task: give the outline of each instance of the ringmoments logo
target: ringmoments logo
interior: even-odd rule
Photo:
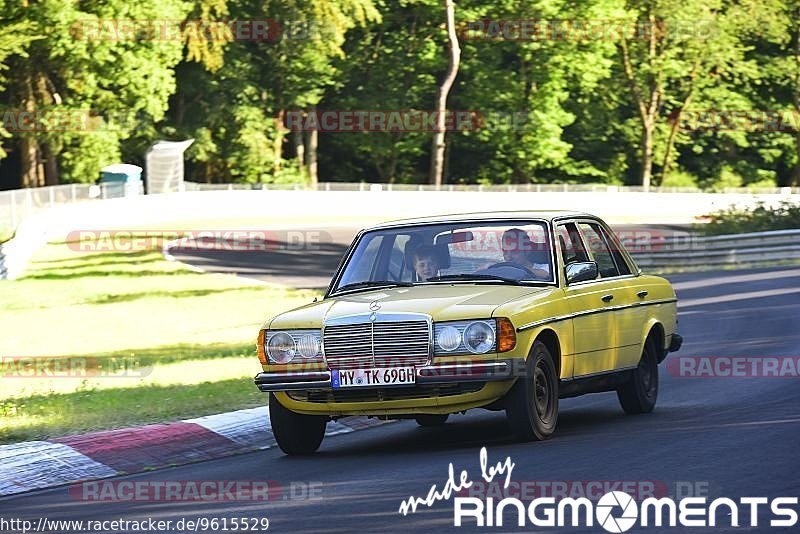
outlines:
[[[439,501],[453,500],[453,523],[455,527],[468,526],[487,527],[515,525],[519,527],[600,527],[607,532],[618,533],[626,532],[637,525],[675,528],[692,527],[795,527],[798,521],[798,497],[742,497],[737,500],[721,497],[710,500],[706,497],[685,497],[678,500],[668,497],[648,497],[639,502],[626,492],[614,490],[607,492],[595,501],[585,497],[569,497],[557,499],[552,496],[538,497],[526,502],[514,496],[504,498],[461,496],[479,480],[473,482],[468,471],[462,470],[456,478],[453,463],[449,463],[447,479],[440,489],[436,484],[432,485],[426,497],[410,497],[401,503],[398,512],[404,516],[416,512],[420,506],[431,507]],[[485,446],[480,452],[481,479],[489,485],[497,478],[504,481],[504,488],[508,489],[515,464],[510,457],[490,467]]]
[[[604,495],[598,502],[596,508],[596,514],[598,522],[604,529],[610,532],[618,533],[627,531],[635,524],[638,517],[638,512],[635,501],[631,496],[624,492],[617,491],[613,491]],[[620,514],[615,517],[614,510],[621,510]]]

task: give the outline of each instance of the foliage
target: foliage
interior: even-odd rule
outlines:
[[[708,224],[697,225],[696,229],[705,235],[720,235],[790,229],[800,229],[800,204],[785,199],[776,206],[771,207],[761,203],[754,207],[746,209],[732,207],[710,214]]]
[[[87,130],[19,132],[0,123],[0,188],[96,180],[100,166],[122,160],[141,165],[148,146],[157,139],[196,139],[187,155],[189,179],[212,182],[306,182],[311,178],[312,160],[318,161],[319,180],[426,183],[430,159],[431,131],[320,132],[318,141],[307,131],[296,136],[281,124],[285,112],[311,113],[315,110],[432,110],[438,85],[447,69],[447,41],[441,0],[137,0],[0,2],[0,102],[3,109],[90,110],[92,128]],[[472,111],[482,119],[477,128],[448,132],[444,180],[451,183],[600,182],[612,184],[641,184],[648,154],[654,185],[719,189],[735,186],[800,185],[800,3],[796,0],[499,0],[492,2],[460,0],[455,12],[461,39],[461,65],[449,98],[450,109]],[[775,111],[789,118],[777,129],[758,123],[732,128],[686,128],[687,118],[710,110]],[[158,39],[143,33],[117,39],[113,21],[168,22],[177,37]],[[531,38],[516,39],[502,34],[520,20],[543,24]],[[237,24],[267,23],[267,32],[258,36],[242,34]]]

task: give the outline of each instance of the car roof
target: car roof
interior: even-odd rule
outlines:
[[[407,225],[428,224],[444,223],[477,220],[496,221],[509,220],[542,219],[548,221],[558,218],[571,218],[588,217],[595,218],[597,217],[584,212],[553,210],[526,210],[524,211],[500,211],[463,213],[431,216],[388,221],[368,227],[366,230],[370,230]]]

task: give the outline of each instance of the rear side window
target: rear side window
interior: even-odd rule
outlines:
[[[619,276],[620,272],[610,248],[608,245],[606,237],[602,229],[599,225],[586,223],[579,223],[579,227],[585,238],[588,247],[592,254],[594,260],[598,265],[599,274],[601,278],[606,278]]]
[[[620,274],[625,275],[631,274],[631,270],[620,247],[619,241],[615,237],[617,236],[611,235],[602,227],[598,227],[604,236],[613,256]]]

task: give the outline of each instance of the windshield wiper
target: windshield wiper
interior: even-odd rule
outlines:
[[[401,287],[409,287],[415,285],[410,282],[383,280],[385,281],[364,281],[347,284],[336,289],[333,293],[338,293],[344,291],[359,289],[374,288]]]
[[[426,281],[430,282],[456,280],[475,281],[489,280],[498,281],[515,285],[522,285],[522,281],[516,279],[486,274],[475,274],[462,273],[456,274],[443,275],[429,278]]]

